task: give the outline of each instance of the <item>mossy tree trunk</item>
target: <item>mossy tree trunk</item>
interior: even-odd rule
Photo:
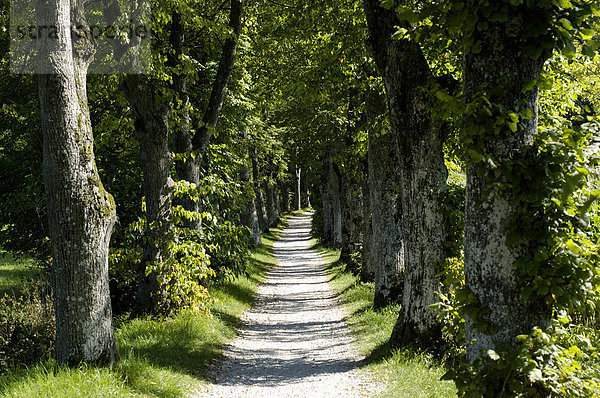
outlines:
[[[371,213],[371,226],[372,230],[371,249],[372,260],[374,267],[374,277],[375,285],[374,308],[380,308],[391,302],[399,301],[403,288],[404,252],[400,210],[399,205],[397,160],[391,133],[387,132],[379,137],[375,132],[369,131],[368,152],[369,198]]]
[[[514,265],[516,258],[530,250],[535,255],[536,247],[527,242],[515,247],[508,247],[506,243],[508,225],[514,213],[511,192],[493,188],[498,181],[498,173],[487,165],[477,164],[468,167],[467,174],[465,222],[465,272],[467,285],[479,300],[482,308],[490,313],[483,320],[498,326],[497,332],[488,335],[477,329],[470,318],[466,321],[467,357],[474,361],[484,349],[495,349],[495,342],[512,345],[516,344],[516,335],[529,333],[533,325],[544,326],[550,317],[549,308],[532,300],[526,303],[521,296],[521,290]],[[481,40],[481,50],[477,54],[467,51],[464,68],[464,86],[465,100],[470,103],[486,86],[489,90],[497,88],[494,95],[488,93],[488,99],[494,104],[507,110],[530,109],[533,117],[520,120],[521,127],[515,134],[506,128],[497,134],[490,132],[477,136],[471,135],[473,142],[469,148],[492,158],[498,165],[511,160],[515,155],[532,147],[534,135],[538,132],[538,89],[524,90],[524,86],[535,79],[541,72],[545,59],[544,55],[536,59],[528,58],[526,48],[527,44],[522,37],[526,36],[529,21],[536,18],[535,11],[522,7],[513,10],[506,23],[486,21],[489,29],[475,32],[474,40]],[[477,127],[477,123],[471,117],[467,121],[467,129]]]
[[[357,273],[360,271],[358,262],[355,256],[359,251],[360,246],[362,242],[363,205],[362,190],[356,179],[349,177],[344,177],[342,187],[342,241],[340,259],[345,262],[353,272]]]
[[[332,240],[332,211],[331,198],[328,190],[327,181],[329,171],[328,167],[322,171],[321,182],[321,189],[320,187],[321,194],[322,206],[323,228],[323,243],[327,244],[331,244]]]
[[[373,258],[372,239],[373,241],[372,228],[371,212],[370,195],[369,184],[368,180],[363,181],[361,186],[362,192],[362,247],[360,277],[362,281],[367,282],[374,281],[374,276],[375,272]]]
[[[250,161],[250,154],[248,150],[248,146],[246,144],[246,154],[247,158],[244,163],[240,179],[246,185],[247,189],[250,193],[246,203],[245,211],[241,214],[241,223],[249,229],[251,234],[250,243],[256,247],[261,246],[261,233],[256,205],[253,181],[252,177]],[[247,141],[248,137],[248,131],[244,130],[244,140]]]
[[[300,210],[302,207],[301,199],[302,195],[301,182],[302,170],[300,165],[296,164],[295,166],[295,170],[294,174],[295,178],[294,201],[294,210]]]
[[[368,45],[384,82],[391,126],[391,137],[396,147],[398,205],[397,210],[401,227],[404,256],[404,281],[401,312],[392,334],[391,341],[393,345],[417,344],[424,347],[435,345],[440,333],[440,328],[435,312],[428,306],[438,301],[437,291],[440,283],[436,275],[436,264],[445,257],[446,234],[439,206],[440,197],[446,190],[447,171],[444,163],[442,123],[431,115],[431,110],[437,106],[424,90],[433,79],[429,66],[418,44],[408,39],[399,40],[390,38],[400,25],[406,27],[406,23],[397,19],[395,10],[384,10],[376,0],[364,0],[365,8],[370,33]]]
[[[56,322],[56,357],[58,363],[73,366],[83,362],[110,366],[120,360],[113,329],[108,272],[108,255],[111,233],[116,217],[114,198],[103,188],[96,166],[93,147],[94,143],[87,100],[86,84],[87,70],[95,50],[84,18],[83,2],[60,0],[38,1],[36,13],[38,26],[76,26],[80,28],[74,33],[59,30],[57,47],[45,48],[40,56],[47,59],[48,74],[39,75],[39,93],[41,109],[41,126],[43,137],[43,168],[47,199],[49,233],[52,244]]]
[[[273,173],[271,173],[270,178],[266,181],[265,185],[266,201],[267,212],[267,216],[269,227],[274,227],[277,223],[279,218],[279,214],[277,209],[276,190],[276,186],[273,177]]]
[[[290,211],[290,196],[289,187],[287,183],[283,181],[280,182],[281,203],[281,211],[282,213]]]

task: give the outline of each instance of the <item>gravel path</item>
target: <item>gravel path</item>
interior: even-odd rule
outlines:
[[[353,346],[353,340],[343,320],[344,316],[327,281],[328,277],[323,270],[323,261],[319,254],[310,249],[310,224],[312,213],[289,218],[289,227],[282,232],[281,239],[275,243],[274,250],[278,264],[268,275],[266,281],[259,289],[255,305],[244,317],[245,326],[237,339],[224,349],[224,357],[220,365],[209,372],[209,377],[215,380],[209,391],[199,397],[237,398],[242,397],[301,397],[305,398],[322,397],[354,397],[367,396],[374,387],[356,368],[362,359],[357,354]]]

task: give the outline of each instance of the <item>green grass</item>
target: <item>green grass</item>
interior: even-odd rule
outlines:
[[[41,271],[34,266],[34,260],[27,258],[17,258],[11,254],[0,249],[0,298],[6,294],[11,295],[18,295],[26,283],[30,281],[39,280]]]
[[[216,300],[210,306],[210,313],[187,310],[172,318],[162,320],[152,319],[139,319],[117,322],[117,339],[122,360],[120,364],[110,369],[85,366],[75,369],[62,368],[50,360],[27,369],[18,369],[0,377],[0,397],[12,398],[39,397],[148,397],[171,398],[186,397],[205,389],[207,382],[203,374],[207,365],[221,354],[221,347],[236,335],[236,331],[241,323],[241,315],[252,306],[254,294],[269,268],[276,264],[271,248],[285,224],[284,218],[281,224],[263,236],[263,246],[253,251],[252,259],[248,267],[248,275],[224,282],[209,288],[211,294]],[[17,285],[17,276],[8,276],[0,287]],[[6,264],[6,269],[11,270],[15,267],[15,275],[21,275],[17,265]]]
[[[372,283],[364,283],[351,273],[345,271],[345,266],[339,262],[339,252],[324,248],[313,239],[313,246],[325,259],[332,287],[338,294],[338,299],[343,306],[347,316],[346,321],[356,337],[359,351],[368,358],[364,369],[376,380],[383,382],[386,387],[381,396],[385,397],[430,398],[448,398],[458,396],[453,382],[439,380],[445,371],[442,365],[427,354],[407,349],[391,350],[388,341],[399,310],[399,305],[392,305],[377,311],[373,310],[374,287]]]

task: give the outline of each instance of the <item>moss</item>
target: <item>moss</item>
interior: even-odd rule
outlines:
[[[106,216],[112,216],[116,211],[116,204],[114,198],[111,194],[106,191],[103,192],[106,194],[106,198],[108,202],[109,203],[101,207],[101,213]]]
[[[93,157],[93,150],[91,145],[83,145],[80,151],[80,156],[87,161],[92,161]]]
[[[76,137],[75,137],[77,142],[81,142],[82,141],[84,137],[82,133],[83,129],[83,114],[80,112],[77,117],[78,128],[76,132]]]

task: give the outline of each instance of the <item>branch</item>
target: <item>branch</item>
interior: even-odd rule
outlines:
[[[383,73],[387,64],[387,48],[391,39],[391,35],[396,31],[396,26],[400,25],[394,10],[388,10],[381,7],[379,0],[363,0],[365,14],[366,16],[369,34],[366,44],[368,51],[372,54],[380,72]]]
[[[223,50],[207,107],[203,117],[203,125],[194,135],[192,139],[193,149],[199,152],[200,155],[204,154],[214,130],[217,124],[226,94],[226,88],[231,76],[236,57],[237,47],[241,33],[243,0],[232,0],[231,3],[229,26],[233,31],[233,37],[228,37],[223,46]]]

